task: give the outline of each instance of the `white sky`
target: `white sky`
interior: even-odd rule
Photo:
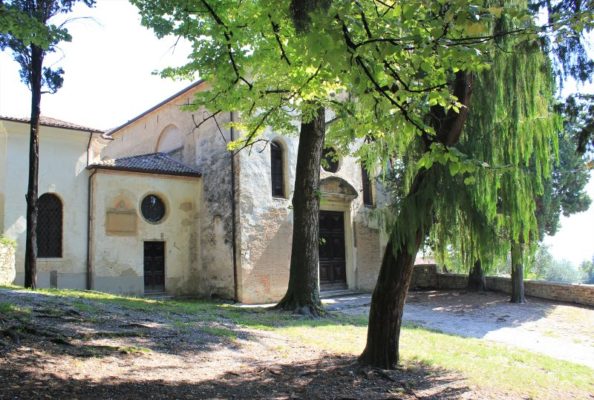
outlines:
[[[73,21],[68,25],[73,41],[60,46],[62,52],[48,60],[65,69],[65,85],[54,95],[44,95],[41,103],[42,114],[48,116],[94,128],[105,129],[116,127],[139,114],[190,84],[191,82],[175,82],[154,76],[152,72],[168,66],[182,64],[189,50],[189,46],[179,45],[174,49],[175,38],[158,40],[152,32],[142,27],[136,9],[125,0],[98,0],[96,7],[89,9],[79,3],[68,17],[92,17]],[[559,259],[563,258],[577,264],[594,256],[594,206],[587,211],[561,220],[562,228],[556,236],[545,240],[554,256]],[[0,115],[6,116],[27,117],[30,112],[30,94],[26,86],[20,82],[17,65],[7,51],[0,54]],[[590,196],[594,199],[594,179],[587,185]]]

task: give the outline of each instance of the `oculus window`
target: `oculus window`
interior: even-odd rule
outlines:
[[[153,223],[157,223],[161,221],[165,215],[166,210],[164,202],[157,196],[153,194],[149,194],[142,200],[141,207],[141,212],[143,217],[148,221]]]
[[[329,147],[323,149],[322,158],[322,166],[325,171],[334,173],[338,171],[339,167],[339,162],[337,157],[336,152],[333,148]]]

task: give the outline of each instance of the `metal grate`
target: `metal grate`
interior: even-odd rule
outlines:
[[[372,190],[372,184],[366,169],[365,166],[361,166],[362,176],[363,197],[363,201],[364,205],[369,206],[373,206],[374,204]]]
[[[58,258],[62,257],[62,240],[63,210],[61,200],[55,195],[47,193],[38,198],[38,208],[37,227],[36,231],[37,235],[37,243],[38,257],[45,258]]]
[[[271,174],[272,192],[272,196],[277,197],[285,197],[284,182],[283,159],[283,152],[281,147],[279,144],[272,142],[271,145]]]

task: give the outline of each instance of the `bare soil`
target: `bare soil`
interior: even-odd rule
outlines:
[[[236,325],[223,317],[203,322],[195,315],[167,312],[134,310],[114,304],[51,296],[43,294],[0,289],[0,301],[32,309],[31,313],[0,315],[0,399],[324,399],[494,399],[509,398],[506,393],[485,392],[469,386],[459,374],[412,362],[395,371],[359,368],[354,357],[333,354],[296,343],[272,332],[247,329]],[[223,328],[234,333],[233,338],[216,333]],[[365,305],[352,304],[351,311]]]
[[[594,308],[572,304],[555,302],[529,297],[526,304],[514,304],[509,302],[509,295],[495,292],[437,291],[418,291],[409,293],[404,311],[403,321],[446,333],[488,340],[515,346],[556,358],[584,365],[594,369]],[[327,308],[349,314],[367,314],[369,310],[370,294],[356,294],[326,300]]]

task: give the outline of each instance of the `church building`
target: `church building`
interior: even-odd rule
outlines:
[[[235,153],[227,151],[227,144],[240,135],[226,124],[239,117],[231,113],[207,119],[208,110],[184,111],[180,107],[191,102],[196,92],[208,89],[205,82],[197,82],[113,130],[104,132],[45,118],[40,129],[40,155],[38,245],[38,282],[40,287],[76,288],[135,295],[154,293],[234,299],[246,303],[276,302],[285,293],[288,281],[292,230],[292,200],[298,140],[267,129],[261,142]],[[375,285],[385,242],[377,216],[377,207],[381,191],[355,158],[346,156],[336,160],[329,158],[321,170],[320,253],[320,286],[322,290],[343,288],[369,290]],[[0,283],[23,283],[26,203],[25,199],[28,165],[28,121],[0,116],[0,233],[17,243],[13,266],[0,265]]]

